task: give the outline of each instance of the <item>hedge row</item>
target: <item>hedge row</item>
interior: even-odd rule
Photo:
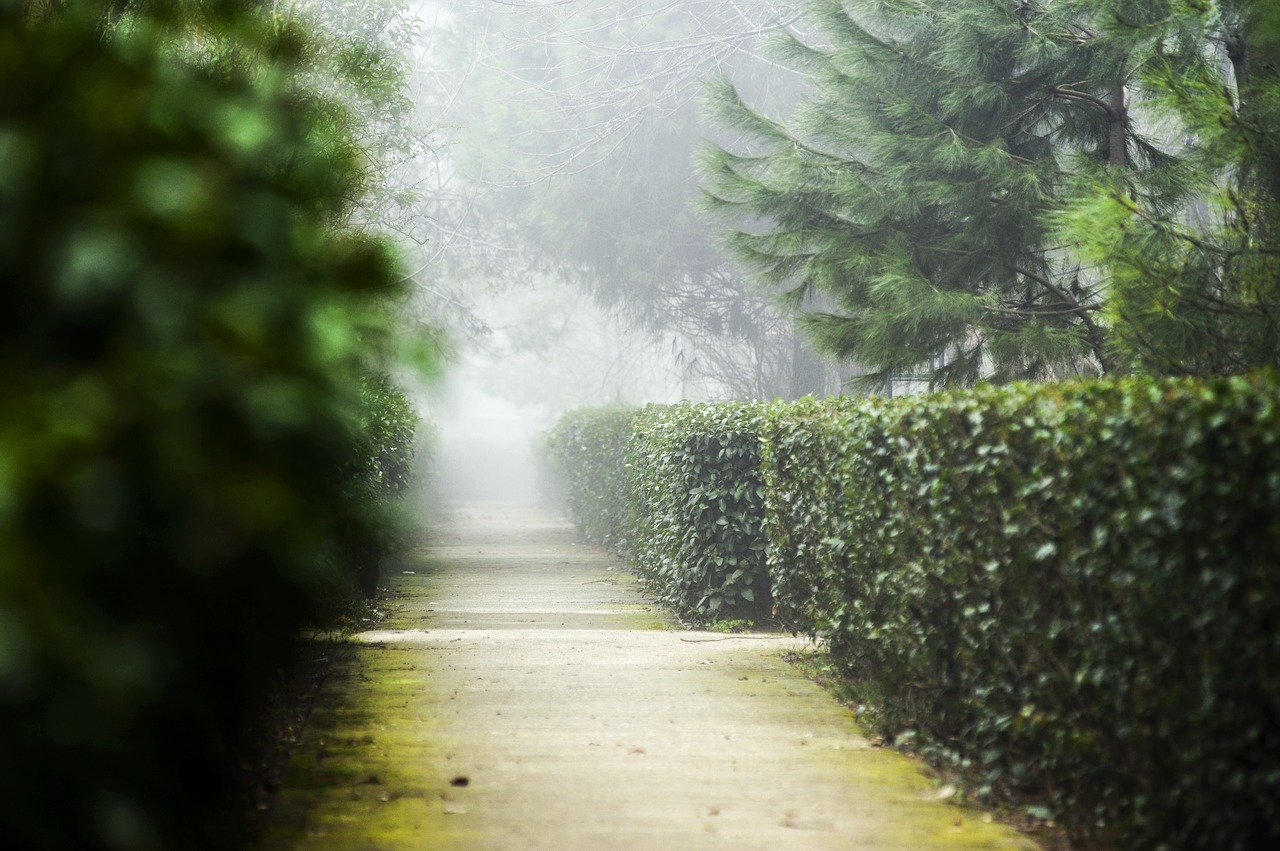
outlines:
[[[765,555],[766,542],[762,532],[763,496],[759,472],[761,404],[730,403],[713,405],[647,406],[633,418],[626,456],[634,528],[628,553],[656,590],[660,602],[687,617],[702,619],[761,609],[769,600]]]
[[[422,422],[404,390],[386,373],[372,373],[361,378],[360,415],[354,439],[354,458],[342,474],[343,483],[363,509],[356,528],[347,535],[346,551],[340,557],[343,566],[366,599],[375,597],[378,591],[381,564],[385,557],[401,548],[415,524],[409,513],[414,505],[405,499],[414,480],[416,455],[421,443],[419,431]]]
[[[706,615],[711,597],[694,599],[690,589],[726,584],[717,529],[738,529],[737,553],[765,548],[777,614],[787,623],[827,642],[832,656],[861,688],[879,732],[920,749],[997,800],[1009,793],[1040,799],[1073,834],[1125,848],[1262,848],[1280,829],[1280,379],[1269,377],[1195,382],[1144,379],[980,389],[972,392],[893,399],[804,400],[761,408],[739,405],[652,407],[631,416],[626,485],[632,513],[632,557],[650,576],[666,581],[664,598]],[[760,468],[746,444],[758,429]],[[767,587],[757,573],[750,584],[754,597]]]
[[[1019,791],[1046,796],[1051,810],[1077,834],[1101,834],[1122,848],[1257,848],[1280,827],[1280,471],[1280,383],[1271,378],[1198,382],[1139,380],[987,389],[961,394],[829,404],[805,402],[772,410],[765,428],[765,471],[770,562],[781,610],[809,633],[827,638],[833,655],[870,691],[886,734],[913,733],[940,758],[976,779],[982,792]]]
[[[695,620],[756,612],[769,603],[762,530],[763,500],[759,477],[759,427],[762,405],[728,403],[717,405],[652,405],[642,409],[595,408],[577,410],[565,416],[546,439],[544,462],[573,519],[589,540],[607,545],[627,555],[649,581],[659,600],[682,616]]]
[[[543,449],[543,472],[552,491],[562,500],[572,519],[589,541],[618,549],[624,548],[631,526],[625,461],[631,409],[614,408],[584,408],[566,414],[545,438]]]

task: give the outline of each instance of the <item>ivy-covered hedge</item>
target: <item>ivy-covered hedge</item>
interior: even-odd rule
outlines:
[[[779,611],[805,630],[828,639],[833,654],[867,690],[885,734],[915,737],[919,745],[977,781],[983,792],[1030,791],[1046,798],[1057,818],[1078,835],[1101,834],[1121,848],[1255,848],[1270,845],[1280,828],[1280,381],[1269,377],[1198,382],[1139,380],[983,389],[969,393],[858,402],[802,402],[772,408],[764,426],[767,529]]]
[[[648,406],[634,417],[626,454],[631,503],[635,518],[635,532],[628,551],[640,570],[651,580],[661,602],[683,615],[699,619],[768,610],[770,594],[765,558],[766,542],[762,532],[763,496],[759,474],[759,427],[762,405],[751,403],[721,403],[700,405]]]
[[[589,541],[621,550],[630,536],[632,512],[628,500],[629,489],[625,464],[628,434],[633,410],[615,407],[577,409],[565,415],[545,438],[542,453],[543,473],[550,481],[550,489],[562,500],[572,519]]]

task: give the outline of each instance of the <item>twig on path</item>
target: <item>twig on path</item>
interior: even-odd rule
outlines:
[[[762,635],[742,635],[729,635],[717,638],[699,639],[680,638],[680,641],[687,643],[708,643],[732,640],[781,640],[791,637],[783,635],[774,636]]]

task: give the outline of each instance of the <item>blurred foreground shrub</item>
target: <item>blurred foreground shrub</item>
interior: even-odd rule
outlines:
[[[1269,847],[1280,833],[1280,439],[1280,379],[1266,378],[1196,381],[1129,380],[1000,388],[888,400],[803,401],[772,407],[763,428],[769,558],[780,616],[829,642],[831,653],[861,687],[882,733],[920,749],[997,800],[1008,791],[1041,798],[1076,836],[1100,836],[1119,849],[1245,849]]]
[[[379,535],[375,494],[399,486],[405,471],[398,451],[410,418],[395,398],[371,402],[361,376],[377,371],[368,354],[394,277],[389,255],[376,241],[338,229],[361,173],[359,151],[324,102],[293,90],[290,71],[301,42],[218,0],[200,5],[201,26],[191,27],[166,3],[104,31],[107,3],[69,1],[42,18],[16,0],[0,0],[0,289],[8,298],[0,334],[0,847],[174,849],[238,847],[237,775],[259,700],[318,604],[346,583],[344,556]]]

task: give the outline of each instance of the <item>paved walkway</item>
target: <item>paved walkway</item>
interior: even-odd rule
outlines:
[[[432,546],[393,577],[400,605],[383,630],[366,634],[326,687],[292,766],[264,847],[271,849],[609,849],[1032,849],[1034,844],[974,811],[943,802],[914,762],[870,745],[855,728],[850,712],[796,673],[779,654],[804,645],[796,639],[771,635],[726,636],[680,630],[647,605],[617,560],[576,542],[569,526],[536,509],[498,505],[457,506],[441,521]]]

